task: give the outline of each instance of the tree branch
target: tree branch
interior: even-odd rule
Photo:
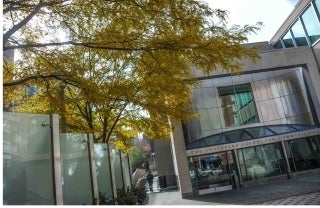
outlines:
[[[75,85],[71,83],[66,80],[63,80],[61,77],[61,76],[53,74],[49,74],[51,75],[35,75],[19,79],[4,83],[3,82],[3,87],[9,87],[22,84],[28,81],[32,80],[43,79],[54,78],[58,80],[62,80],[68,84],[74,86],[75,86]]]
[[[45,7],[52,6],[65,2],[70,0],[66,0],[47,2],[43,2],[43,0],[40,0],[38,4],[35,6],[34,10],[29,13],[22,21],[12,27],[11,29],[4,33],[3,38],[3,45],[8,42],[9,38],[17,31],[22,27],[28,23],[41,9]],[[13,8],[13,6],[11,4],[9,7]]]
[[[3,46],[3,51],[15,49],[37,48],[39,48],[51,46],[59,46],[68,45],[81,46],[89,48],[101,49],[116,50],[130,51],[134,50],[136,51],[141,50],[145,50],[148,48],[142,47],[133,48],[119,47],[114,47],[102,45],[94,43],[77,42],[73,41],[67,41],[63,42],[59,42],[43,43],[33,43],[29,44],[19,45]]]

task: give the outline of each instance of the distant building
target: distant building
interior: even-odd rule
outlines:
[[[260,59],[255,63],[247,59],[242,60],[244,71],[240,76],[232,76],[221,70],[214,71],[208,77],[195,68],[195,74],[201,82],[201,86],[193,89],[193,103],[194,111],[199,113],[201,117],[182,124],[178,123],[172,124],[175,126],[172,138],[172,147],[174,162],[174,167],[182,197],[192,196],[267,183],[274,180],[285,179],[308,173],[320,172],[320,66],[320,0],[300,0],[293,11],[269,42],[251,43],[261,46]]]

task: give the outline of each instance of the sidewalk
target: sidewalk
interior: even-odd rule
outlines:
[[[259,205],[268,204],[277,204],[296,205],[294,204],[304,205],[311,204],[316,205],[320,205],[320,175],[315,175],[311,176],[304,176],[265,185],[253,187],[214,193],[186,199],[182,199],[179,190],[171,190],[160,192],[149,193],[149,204],[152,205],[222,205],[251,205],[255,204]]]

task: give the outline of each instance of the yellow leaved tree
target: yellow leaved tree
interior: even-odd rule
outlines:
[[[75,132],[93,132],[96,142],[114,142],[119,149],[127,149],[137,132],[145,132],[149,138],[166,139],[169,133],[168,118],[175,120],[189,120],[193,115],[190,98],[191,87],[198,83],[192,73],[192,65],[206,73],[221,67],[231,73],[241,72],[241,65],[236,61],[244,57],[259,58],[255,48],[248,48],[241,45],[246,39],[246,35],[259,29],[259,25],[226,28],[226,11],[214,10],[201,1],[191,0],[89,0],[46,0],[12,1],[3,0],[4,25],[3,46],[4,51],[14,50],[19,56],[14,63],[14,67],[4,66],[4,103],[18,103],[15,109],[22,112],[59,113],[67,130]],[[28,96],[23,96],[24,88],[35,90]],[[14,92],[19,95],[13,97]]]

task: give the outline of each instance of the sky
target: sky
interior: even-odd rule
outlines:
[[[270,41],[273,36],[277,31],[282,24],[293,10],[295,5],[299,0],[201,0],[208,3],[211,8],[217,8],[229,11],[229,17],[228,21],[230,25],[237,24],[243,26],[246,24],[253,25],[257,22],[261,21],[264,26],[255,34],[248,36],[248,42]]]

